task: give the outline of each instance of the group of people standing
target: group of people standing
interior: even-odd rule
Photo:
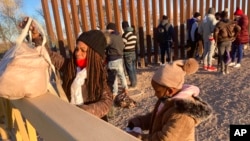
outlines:
[[[230,66],[237,68],[241,67],[241,62],[243,55],[243,51],[244,45],[249,43],[248,23],[248,18],[241,9],[237,8],[234,14],[234,20],[230,20],[227,9],[221,12],[215,13],[214,7],[209,9],[202,21],[201,16],[199,12],[196,12],[191,20],[189,20],[190,26],[188,29],[188,41],[191,42],[191,50],[187,58],[196,57],[195,50],[201,48],[198,43],[201,39],[203,43],[203,54],[202,58],[203,64],[203,69],[207,71],[219,71],[223,75],[229,73],[228,68]],[[214,55],[217,48],[218,50],[218,68],[213,66]]]

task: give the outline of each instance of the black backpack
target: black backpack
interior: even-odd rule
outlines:
[[[170,23],[166,23],[165,25],[159,24],[159,26],[157,28],[157,41],[160,43],[165,43],[170,40],[171,40],[169,31]]]

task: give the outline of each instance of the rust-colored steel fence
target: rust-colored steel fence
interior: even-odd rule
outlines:
[[[75,44],[75,39],[80,32],[92,29],[97,29],[104,30],[108,22],[112,22],[116,23],[117,28],[121,34],[122,33],[121,26],[121,22],[124,20],[129,21],[130,25],[134,27],[138,37],[138,44],[137,51],[138,57],[141,67],[151,63],[157,63],[158,61],[159,48],[157,43],[154,38],[156,28],[162,15],[167,15],[174,26],[176,37],[174,44],[174,59],[183,58],[185,57],[185,50],[184,48],[186,40],[186,23],[187,19],[191,18],[193,13],[197,11],[201,13],[203,18],[209,7],[214,7],[216,11],[221,11],[227,8],[231,19],[233,19],[233,14],[237,6],[240,7],[249,18],[250,19],[250,0],[173,0],[50,0],[41,0],[48,34],[51,40],[58,43],[61,55],[66,56],[65,47],[68,47],[70,51],[73,51]]]

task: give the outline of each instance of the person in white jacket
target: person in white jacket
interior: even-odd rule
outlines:
[[[204,70],[211,71],[217,71],[217,68],[212,66],[212,59],[215,49],[215,42],[213,37],[213,33],[215,26],[216,25],[218,21],[217,21],[215,16],[215,12],[214,8],[209,8],[207,15],[204,18],[198,30],[199,34],[201,34],[203,38],[204,45],[203,62],[204,67],[203,65]]]

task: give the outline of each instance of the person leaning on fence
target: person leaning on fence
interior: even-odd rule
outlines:
[[[196,57],[195,51],[197,46],[198,46],[198,41],[202,39],[201,38],[198,32],[198,28],[200,20],[201,20],[201,16],[199,12],[195,12],[193,16],[188,22],[189,27],[188,32],[188,41],[191,47],[190,51],[188,53],[188,58],[191,58]]]
[[[240,31],[240,26],[238,26],[236,22],[232,21],[228,18],[228,12],[224,11],[222,12],[221,13],[221,19],[216,25],[214,31],[214,37],[215,41],[217,44],[219,52],[219,58],[220,62],[218,62],[220,65],[220,71],[223,75],[229,73],[228,69],[228,65],[231,60],[230,53],[231,49],[232,41],[234,41],[237,35]]]
[[[113,23],[109,23],[106,28],[109,33],[110,39],[110,44],[107,45],[106,50],[106,59],[108,63],[107,68],[108,66],[108,78],[113,79],[114,79],[112,86],[113,100],[118,94],[118,77],[120,78],[122,87],[122,92],[124,93],[128,93],[128,88],[127,81],[125,75],[123,64],[123,60],[124,46],[125,48],[122,37],[118,34],[116,27],[117,26]]]
[[[152,79],[151,84],[155,92],[155,96],[157,96],[158,100],[153,111],[147,114],[135,117],[129,120],[127,127],[127,132],[145,141],[195,141],[195,127],[205,120],[209,118],[212,114],[212,109],[207,103],[203,101],[198,97],[199,93],[199,89],[197,86],[184,84],[185,78],[186,75],[194,73],[198,70],[199,66],[198,62],[194,58],[190,58],[187,60],[177,60],[170,64],[166,64],[165,66],[161,66],[155,73]],[[143,134],[140,130],[149,130],[149,134]]]
[[[129,25],[127,21],[123,21],[122,23],[122,27],[124,31],[123,35],[122,36],[125,47],[124,50],[124,62],[126,70],[126,71],[128,74],[130,82],[130,88],[135,88],[137,84],[136,67],[136,54],[135,49],[137,41],[137,36],[133,33],[134,29],[131,27]]]
[[[244,45],[249,43],[249,34],[248,30],[249,24],[249,20],[248,18],[241,9],[237,8],[235,12],[234,13],[235,19],[237,22],[237,23],[241,28],[241,30],[237,36],[235,41],[233,42],[232,49],[232,53],[231,58],[232,56],[232,62],[228,65],[237,68],[241,67],[241,61],[243,57],[243,53]],[[236,58],[237,56],[237,61],[235,60]]]
[[[66,59],[56,52],[52,52],[48,47],[47,49],[52,61],[56,68],[62,72],[64,77],[63,84],[67,86],[63,87],[65,91],[69,97],[71,103],[76,105],[80,108],[102,119],[107,121],[107,115],[113,103],[112,98],[112,94],[107,84],[107,73],[104,67],[103,62],[103,58],[105,51],[105,47],[107,43],[106,39],[104,35],[101,31],[97,30],[90,30],[80,34],[76,41],[76,47],[70,59]],[[33,37],[32,41],[34,42],[36,46],[41,44],[42,38],[37,30],[34,24],[31,29],[32,31]],[[25,18],[20,26],[21,27],[26,24],[28,18]]]
[[[204,45],[203,62],[203,69],[209,71],[217,71],[217,68],[213,66],[212,61],[216,45],[214,41],[213,35],[215,24],[216,26],[217,21],[214,14],[215,14],[215,12],[214,8],[209,8],[207,15],[206,15],[201,23],[201,24],[198,29],[199,34],[201,34],[203,38]]]
[[[167,16],[165,15],[164,14],[160,23],[157,28],[156,39],[159,44],[160,48],[161,56],[161,62],[164,66],[165,62],[165,55],[167,52],[166,62],[170,63],[171,61],[171,49],[173,44],[175,33],[174,34],[174,29],[172,25],[169,21]]]

